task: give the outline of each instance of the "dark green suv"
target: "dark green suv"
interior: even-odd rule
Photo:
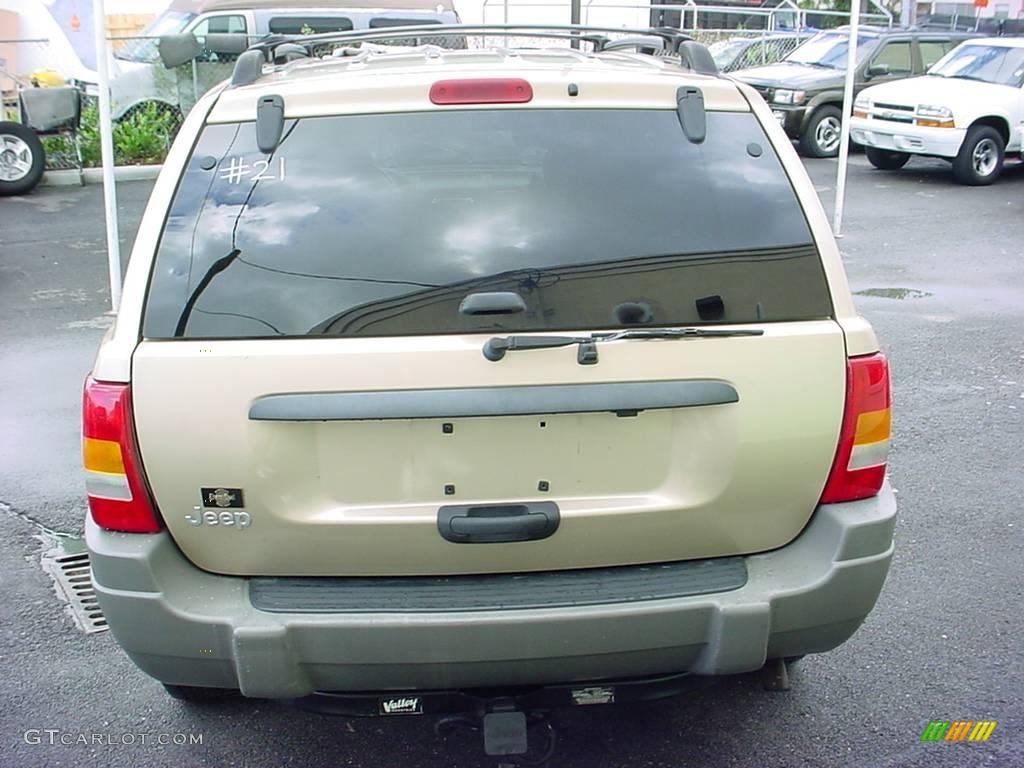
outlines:
[[[734,76],[754,87],[771,107],[775,116],[790,137],[799,141],[800,153],[812,157],[833,157],[837,155],[840,143],[841,108],[849,42],[848,26],[820,33],[790,53],[784,60],[774,64],[738,71]],[[973,34],[953,31],[929,31],[861,26],[858,35],[856,60],[855,93],[870,85],[921,75],[949,51]]]

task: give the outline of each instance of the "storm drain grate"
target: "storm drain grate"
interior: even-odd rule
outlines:
[[[67,553],[60,549],[56,549],[43,556],[43,567],[55,582],[58,593],[68,604],[71,615],[79,629],[87,633],[93,633],[108,630],[107,622],[97,601],[93,585],[91,568],[88,552]]]

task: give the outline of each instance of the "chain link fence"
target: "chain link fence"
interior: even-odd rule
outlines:
[[[186,114],[205,91],[231,76],[235,57],[203,53],[190,63],[169,70],[161,63],[157,48],[159,39],[144,37],[118,37],[110,40],[114,55],[111,65],[111,94],[115,164],[121,165],[158,163],[162,161]],[[83,168],[100,165],[100,146],[98,128],[98,101],[95,83],[75,78],[77,64],[61,60],[60,48],[46,40],[0,40],[0,89],[3,101],[3,119],[24,122],[26,116],[19,102],[19,93],[28,88],[69,86],[80,89],[81,119],[77,131],[70,127],[41,134],[49,170],[78,169],[80,156]]]
[[[676,28],[709,47],[720,69],[726,72],[778,62],[817,31],[839,27],[849,22],[849,13],[838,11],[805,9],[790,0],[782,0],[754,7],[745,3],[729,4],[727,0],[716,3],[699,3],[690,0],[655,3],[625,2],[621,0],[581,0],[580,21],[583,25]],[[483,0],[481,12],[482,23],[565,23],[569,16],[568,2],[556,3],[539,0]],[[876,4],[876,11],[861,14],[862,22],[890,26],[895,22],[890,12]],[[541,46],[546,43],[540,39],[516,38],[507,45]],[[476,43],[483,46],[495,44],[494,40],[483,38]],[[568,45],[559,41],[548,41],[547,45]]]

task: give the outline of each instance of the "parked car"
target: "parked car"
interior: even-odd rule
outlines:
[[[775,63],[787,55],[803,42],[811,37],[813,32],[799,32],[772,34],[755,37],[737,37],[718,41],[708,46],[714,60],[721,72],[732,72],[737,70]]]
[[[664,29],[644,30],[607,53],[509,47],[494,28],[480,32],[491,47],[443,53],[365,47],[358,54],[268,63],[281,56],[271,42],[241,55],[232,80],[206,94],[185,121],[154,188],[131,253],[118,320],[102,343],[84,391],[84,459],[90,511],[85,530],[98,598],[114,636],[138,666],[185,700],[238,691],[250,697],[329,699],[333,711],[410,715],[460,705],[493,718],[498,695],[508,707],[605,703],[668,694],[690,676],[785,669],[783,660],[833,649],[854,634],[876,602],[892,557],[896,500],[885,480],[890,418],[889,371],[869,323],[856,312],[829,224],[808,174],[766,105],[750,87],[718,75],[706,48]],[[672,55],[646,55],[654,35]]]
[[[966,41],[937,63],[925,76],[867,88],[856,99],[851,129],[853,139],[864,146],[868,160],[877,168],[891,170],[902,168],[913,154],[951,159],[955,179],[962,184],[987,185],[999,178],[1006,155],[1020,156],[1024,121],[1024,38],[988,38]]]
[[[40,137],[50,135],[73,136],[78,129],[81,115],[81,92],[70,86],[56,85],[52,87],[25,87],[19,84],[17,95],[19,121],[0,121],[0,197],[27,194],[42,180],[46,163],[45,150]]]
[[[31,128],[20,123],[9,121],[0,121],[0,196],[7,196],[24,194],[32,190],[42,177],[45,163],[45,155],[43,146],[39,138]]]
[[[802,45],[777,64],[744,70],[735,75],[754,87],[770,105],[776,118],[790,137],[799,142],[800,152],[810,157],[835,157],[839,151],[844,79],[849,45],[848,28],[842,27],[821,33]],[[884,83],[921,74],[970,34],[963,32],[924,31],[863,26],[858,33],[856,63],[855,94],[869,84]]]
[[[155,19],[138,37],[115,52],[111,77],[112,112],[116,120],[147,104],[154,103],[164,109],[187,112],[198,96],[231,73],[231,59],[223,67],[213,65],[225,57],[212,52],[200,57],[198,87],[194,93],[191,75],[182,79],[162,65],[158,53],[158,38],[189,32],[201,40],[208,35],[238,34],[246,36],[251,41],[268,34],[305,34],[378,28],[400,24],[451,24],[460,21],[451,0],[263,0],[173,0],[167,10]]]

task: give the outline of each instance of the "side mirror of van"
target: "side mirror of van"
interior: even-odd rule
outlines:
[[[161,61],[167,69],[172,69],[187,63],[191,61],[204,50],[194,35],[189,33],[160,36],[158,43],[158,51]]]
[[[890,66],[886,64],[872,64],[866,71],[867,79],[880,76],[886,76],[890,74]]]

